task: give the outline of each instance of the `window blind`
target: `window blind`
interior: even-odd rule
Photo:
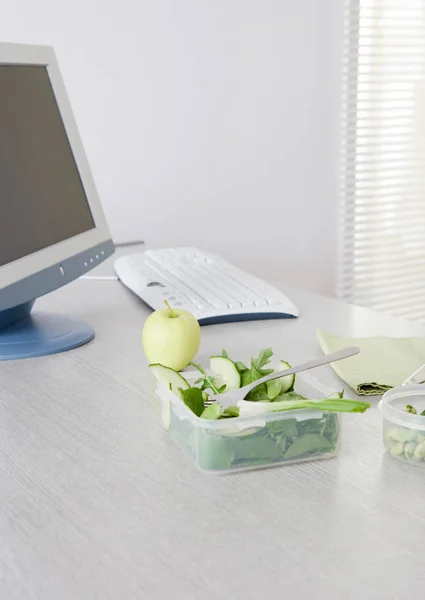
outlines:
[[[425,321],[425,0],[348,0],[345,10],[341,172],[340,251],[337,280],[337,295],[344,300],[411,319]]]

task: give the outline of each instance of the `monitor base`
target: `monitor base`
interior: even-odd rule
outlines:
[[[80,346],[92,340],[95,334],[93,328],[88,324],[74,320],[68,316],[46,313],[36,313],[19,321],[0,329],[0,360],[6,360],[35,357],[63,352]],[[0,322],[4,327],[5,323],[1,320],[2,315],[0,311]]]

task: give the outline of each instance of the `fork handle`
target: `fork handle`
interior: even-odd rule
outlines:
[[[334,362],[344,359],[357,354],[360,352],[360,348],[352,346],[354,347],[348,347],[343,349],[326,355],[320,358],[312,360],[292,368],[270,374],[249,384],[243,388],[245,392],[245,396],[253,389],[258,386],[269,381],[283,377],[287,375],[295,374],[304,371]]]

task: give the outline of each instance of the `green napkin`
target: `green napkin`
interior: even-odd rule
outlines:
[[[338,376],[360,395],[380,395],[389,389],[400,385],[411,375],[425,363],[425,338],[418,337],[408,338],[375,337],[365,338],[343,338],[318,329],[317,335],[321,348],[325,354],[336,351],[348,346],[356,346],[360,348],[360,353],[355,356],[330,364]]]

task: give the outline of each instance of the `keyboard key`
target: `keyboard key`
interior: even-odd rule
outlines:
[[[255,302],[255,306],[259,308],[264,308],[268,306],[270,306],[269,305],[268,301],[264,298],[260,298],[262,299],[257,299]]]
[[[249,300],[243,300],[242,303],[242,307],[245,308],[251,308],[255,306],[255,303],[253,301]]]
[[[276,306],[280,304],[281,302],[282,301],[277,298],[272,298],[268,300],[270,301],[269,302],[270,306]]]

